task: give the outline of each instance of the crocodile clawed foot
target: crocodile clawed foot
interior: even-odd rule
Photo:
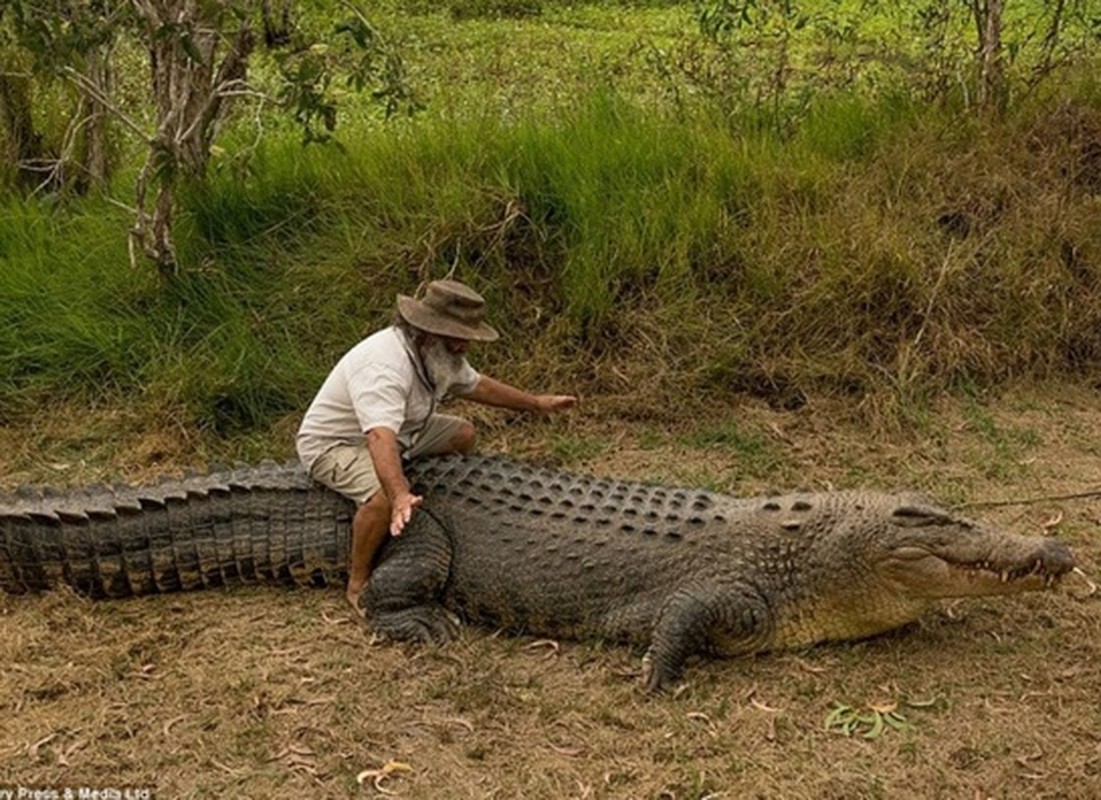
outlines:
[[[648,653],[642,658],[641,684],[646,692],[653,695],[669,693],[674,697],[678,696],[686,687],[685,683],[678,686],[677,676],[664,672],[656,667],[652,655]]]
[[[460,624],[440,606],[419,606],[415,607],[371,614],[370,626],[374,631],[385,634],[393,639],[442,646],[458,638],[460,634]]]
[[[422,641],[429,642],[438,646],[443,646],[459,638],[461,630],[459,620],[444,609],[440,614],[432,615],[423,620],[423,626],[426,634],[421,637]]]
[[[641,682],[644,689],[647,694],[655,695],[663,692],[664,688],[660,675],[654,664],[651,654],[647,653],[643,658],[642,663],[642,669]]]

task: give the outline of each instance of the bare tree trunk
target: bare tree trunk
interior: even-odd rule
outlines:
[[[1061,36],[1062,25],[1066,8],[1066,0],[1056,0],[1049,23],[1041,48],[1041,58],[1033,69],[1029,82],[1031,88],[1044,79],[1056,66],[1056,60],[1055,55]]]
[[[43,159],[42,136],[35,130],[32,115],[31,85],[29,77],[0,70],[0,120],[10,153],[11,160],[16,166],[19,183],[31,189],[38,181],[37,173],[31,168]]]
[[[110,176],[110,167],[108,151],[108,110],[101,98],[111,95],[109,60],[107,52],[92,51],[88,56],[85,78],[96,91],[84,93],[79,107],[78,116],[83,122],[80,159],[83,167],[78,183],[78,191],[85,192],[90,189],[104,187]]]
[[[131,234],[131,256],[139,246],[166,278],[176,275],[178,267],[171,231],[175,192],[181,182],[201,180],[205,174],[211,145],[227,100],[237,91],[244,90],[248,59],[254,44],[249,20],[241,20],[219,64],[215,69],[222,37],[218,16],[226,12],[224,5],[200,3],[196,0],[132,0],[143,25],[150,50],[150,65],[156,112],[156,126],[147,160],[139,176],[137,188],[138,220]],[[156,182],[156,194],[151,215],[146,207],[149,182]],[[204,13],[213,14],[215,18],[203,17]]]
[[[978,98],[980,106],[994,109],[1000,112],[1004,110],[1007,100],[1007,89],[1004,72],[1003,51],[1001,32],[1002,28],[1002,0],[971,0],[978,38],[977,56],[979,75]]]
[[[272,7],[272,0],[262,0],[262,14],[265,45],[270,49],[288,45],[291,40],[291,33],[290,0],[279,0],[278,14]]]

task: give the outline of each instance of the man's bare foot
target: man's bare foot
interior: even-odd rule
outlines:
[[[346,598],[349,604],[360,619],[365,619],[365,610],[359,605],[359,598],[364,584],[354,587],[350,582],[346,589]]]

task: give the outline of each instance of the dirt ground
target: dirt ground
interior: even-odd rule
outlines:
[[[546,642],[468,628],[461,642],[439,650],[373,643],[346,614],[339,591],[255,587],[96,603],[65,592],[36,596],[0,596],[0,799],[8,789],[149,788],[157,798],[271,797],[540,798],[1055,798],[1093,800],[1101,796],[1101,597],[1077,580],[1054,593],[952,603],[909,628],[872,640],[732,661],[700,661],[689,666],[686,688],[673,696],[648,697],[638,689],[639,653],[602,643]],[[754,493],[771,488],[915,487],[951,503],[974,503],[969,513],[1020,532],[1057,535],[1072,546],[1086,575],[1101,580],[1101,395],[1089,387],[1023,389],[992,401],[947,400],[904,432],[861,425],[838,402],[814,400],[796,412],[775,411],[751,399],[705,412],[686,408],[678,423],[631,415],[611,400],[597,400],[565,420],[514,425],[493,416],[481,449],[559,463],[593,473]],[[0,483],[77,482],[106,474],[145,478],[207,454],[170,432],[144,432],[130,421],[95,414],[81,420],[0,431]]]

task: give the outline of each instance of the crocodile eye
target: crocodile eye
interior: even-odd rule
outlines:
[[[954,524],[958,521],[942,510],[929,506],[904,505],[897,508],[891,514],[892,521],[896,524],[908,527],[921,527],[933,525],[945,525]]]

